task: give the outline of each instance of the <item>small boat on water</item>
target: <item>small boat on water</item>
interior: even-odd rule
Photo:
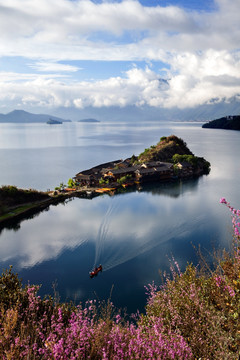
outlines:
[[[100,271],[101,273],[102,271],[102,265],[100,264],[99,266],[94,268],[94,271],[93,269],[90,273],[89,272],[90,278],[96,277]]]

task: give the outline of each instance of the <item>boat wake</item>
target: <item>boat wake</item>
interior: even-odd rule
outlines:
[[[112,214],[114,210],[116,210],[117,207],[115,202],[114,204],[111,203],[108,208],[107,211],[104,216],[99,229],[96,242],[96,247],[94,263],[93,267],[95,268],[97,264],[102,263],[102,257],[104,253],[106,240],[108,235],[109,230],[109,226],[111,219]]]
[[[103,271],[107,271],[113,269],[113,268],[135,258],[140,255],[145,253],[162,244],[172,239],[186,236],[190,233],[189,221],[180,221],[172,226],[170,230],[168,226],[162,228],[161,233],[157,233],[156,229],[152,229],[148,234],[145,233],[142,235],[131,228],[127,237],[123,235],[121,238],[121,229],[125,230],[125,224],[119,225],[119,230],[117,234],[116,231],[112,231],[112,237],[110,230],[110,224],[112,224],[115,216],[121,217],[119,214],[114,214],[117,208],[115,204],[108,207],[108,209],[103,218],[98,234],[96,244],[96,251],[94,265],[101,263],[103,267]],[[206,220],[204,216],[201,216],[191,220],[191,229],[200,227]]]

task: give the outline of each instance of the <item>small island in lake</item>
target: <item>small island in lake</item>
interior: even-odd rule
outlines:
[[[47,124],[52,125],[62,124],[62,122],[57,120],[52,119],[50,118],[47,122]]]
[[[212,128],[216,129],[235,130],[240,130],[240,115],[235,115],[237,116],[228,116],[220,118],[215,120],[209,121],[209,122],[202,125],[202,128]]]

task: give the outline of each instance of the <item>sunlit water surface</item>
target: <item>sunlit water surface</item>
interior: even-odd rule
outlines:
[[[11,263],[25,283],[42,284],[40,294],[53,294],[53,287],[58,291],[62,301],[72,300],[77,303],[90,298],[107,299],[111,296],[116,307],[127,307],[128,312],[142,311],[146,302],[145,285],[154,282],[160,284],[160,271],[169,270],[169,259],[175,258],[183,270],[188,262],[198,263],[199,259],[196,253],[199,244],[206,258],[210,258],[212,249],[229,248],[232,239],[230,215],[225,207],[219,204],[219,199],[224,196],[237,208],[240,203],[240,188],[239,184],[240,166],[240,132],[206,129],[201,129],[201,124],[193,123],[164,123],[149,122],[145,124],[109,123],[67,123],[56,127],[43,124],[0,124],[0,185],[11,184],[26,188],[34,188],[42,190],[52,189],[61,182],[65,182],[79,171],[107,161],[138,155],[145,148],[157,143],[160,137],[174,134],[184,139],[190,148],[196,155],[205,157],[211,164],[211,173],[200,178],[172,184],[157,184],[112,197],[106,195],[89,200],[76,198],[64,204],[54,206],[30,219],[23,221],[12,229],[2,229],[0,236],[0,258],[1,268],[7,268]],[[103,264],[103,273],[91,280],[88,273],[94,265]]]

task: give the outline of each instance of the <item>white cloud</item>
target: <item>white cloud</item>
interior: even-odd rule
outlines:
[[[7,2],[0,0],[0,29],[1,33],[0,56],[23,56],[29,59],[28,63],[32,72],[28,74],[20,74],[2,70],[0,81],[1,94],[0,101],[13,104],[17,100],[19,104],[35,106],[73,106],[81,108],[88,106],[96,107],[117,105],[122,106],[133,104],[137,105],[190,107],[209,102],[213,98],[226,99],[239,95],[240,59],[239,43],[240,33],[240,0],[215,0],[216,10],[209,12],[186,11],[182,8],[171,6],[144,7],[138,1],[130,0],[119,2],[103,1],[100,5],[88,0],[21,0],[11,0]],[[159,73],[151,71],[148,67],[144,70],[134,67],[124,74],[119,70],[120,75],[99,81],[79,82],[73,75],[80,69],[67,62],[71,60],[96,60],[161,61],[168,64],[168,85],[159,82]]]
[[[66,64],[57,63],[52,61],[51,62],[41,61],[43,62],[38,62],[30,64],[29,65],[31,68],[40,72],[75,72],[81,69],[78,68],[78,67]]]
[[[144,7],[138,1],[126,0],[119,3],[104,2],[100,4],[95,4],[89,0],[70,1],[66,0],[24,0],[20,2],[16,0],[11,0],[7,2],[0,0],[0,26],[1,36],[0,55],[16,55],[58,60],[63,59],[115,59],[133,59],[137,57],[141,59],[159,59],[159,47],[165,51],[191,51],[204,50],[210,48],[221,50],[224,45],[227,49],[239,47],[239,0],[231,1],[230,5],[224,1],[218,0],[219,10],[211,13],[187,12],[175,6],[161,7]],[[124,44],[118,41],[119,37],[123,36],[127,30],[127,35],[124,39]],[[93,38],[96,33],[100,34],[95,42]],[[110,42],[104,34],[112,35]]]
[[[10,75],[6,74],[5,81],[1,80],[0,85],[2,91],[0,97],[0,102],[9,101],[9,93],[13,102],[17,100],[20,103],[30,106],[37,106],[56,107],[61,106],[83,108],[88,106],[101,107],[135,105],[139,106],[144,105],[148,105],[156,107],[165,107],[169,108],[177,106],[181,108],[192,107],[209,102],[211,98],[228,99],[240,93],[240,62],[236,54],[231,56],[226,52],[215,52],[211,51],[199,56],[191,54],[177,55],[171,59],[173,71],[171,79],[167,82],[162,81],[159,75],[147,67],[145,69],[141,69],[134,67],[125,73],[125,77],[114,77],[100,81],[64,82],[63,79],[49,78],[45,75],[34,78],[33,74],[27,74],[25,78],[23,74],[19,77],[21,81],[16,82],[18,75],[11,74],[14,81],[9,81]],[[4,79],[4,75],[0,79]]]

